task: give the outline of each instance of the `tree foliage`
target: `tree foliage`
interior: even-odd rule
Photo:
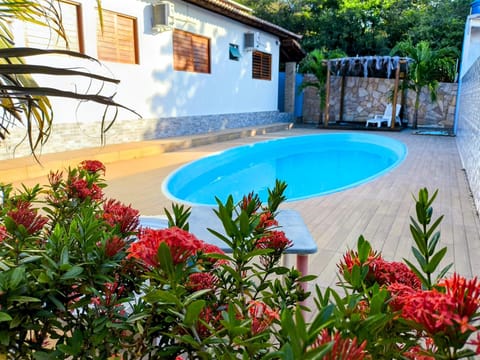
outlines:
[[[420,95],[423,88],[427,87],[432,101],[436,100],[436,91],[438,87],[438,79],[443,76],[450,80],[455,72],[455,63],[454,58],[458,54],[455,48],[446,47],[436,50],[432,49],[429,41],[421,41],[414,46],[411,40],[399,42],[392,50],[392,55],[401,55],[409,58],[407,82],[404,82],[405,86],[414,91],[416,95],[415,100],[415,111],[413,124],[413,128],[417,128],[418,118],[418,112],[420,105]]]
[[[255,15],[303,35],[302,45],[307,52],[318,48],[341,49],[350,56],[363,55],[387,55],[394,46],[400,41],[410,40],[414,43],[424,40],[434,44],[435,48],[453,47],[460,51],[463,38],[464,27],[466,18],[469,14],[470,0],[432,1],[422,0],[263,0],[243,0],[242,3],[252,8]]]

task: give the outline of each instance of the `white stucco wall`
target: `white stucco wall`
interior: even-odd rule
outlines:
[[[475,62],[480,55],[480,14],[476,14],[468,16],[465,27],[462,57],[460,78],[462,78],[467,72]]]
[[[115,100],[135,110],[144,118],[156,118],[256,112],[277,110],[279,51],[279,42],[277,37],[260,31],[260,46],[258,50],[272,54],[272,81],[252,79],[252,51],[244,51],[244,33],[258,30],[235,21],[181,1],[173,1],[175,8],[175,28],[204,36],[210,38],[211,54],[211,74],[173,71],[172,41],[172,29],[157,33],[151,31],[151,8],[149,2],[134,0],[102,0],[102,8],[136,17],[138,26],[139,58],[140,63],[136,65],[104,62],[104,67],[52,56],[42,62],[57,65],[61,63],[70,66],[77,65],[98,70],[102,73],[121,80],[121,84],[115,87],[107,85],[102,93],[110,95],[116,92]],[[76,102],[63,99],[53,99],[56,123],[99,121],[103,110],[93,103],[84,103],[78,107]],[[81,0],[82,6],[85,54],[97,57],[96,36],[96,22],[97,14],[95,0]],[[52,82],[38,75],[37,80],[43,85],[60,87],[72,90],[76,89],[99,89],[99,84],[92,84],[74,79],[56,79]],[[242,56],[239,61],[229,60],[229,43],[238,44]],[[122,110],[117,121],[135,118],[131,113]]]

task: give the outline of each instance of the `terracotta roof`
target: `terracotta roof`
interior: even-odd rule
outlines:
[[[298,41],[303,37],[300,35],[292,32],[272,23],[252,15],[250,9],[240,4],[227,0],[183,0],[187,3],[193,4],[200,7],[235,20],[244,24],[252,26],[277,36],[281,39],[281,44],[280,53],[281,57],[281,61],[299,61],[306,55]]]

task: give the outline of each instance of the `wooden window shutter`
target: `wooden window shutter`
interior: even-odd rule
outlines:
[[[56,32],[49,27],[29,22],[25,22],[25,46],[44,49],[67,49],[84,53],[82,30],[82,21],[80,7],[78,3],[67,1],[51,2],[52,10],[58,13],[63,26],[68,43]],[[40,19],[43,23],[46,19]]]
[[[174,69],[178,71],[183,71],[205,73],[210,73],[210,42],[209,38],[183,31],[174,29],[173,34],[173,51]]]
[[[252,77],[256,79],[271,80],[271,65],[272,61],[271,54],[260,52],[255,50],[252,54]]]
[[[103,10],[103,33],[99,22],[97,26],[97,54],[99,60],[132,64],[138,64],[137,23],[135,18],[117,13],[112,11]]]

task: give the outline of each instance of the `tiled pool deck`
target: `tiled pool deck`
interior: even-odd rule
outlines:
[[[441,226],[441,245],[449,247],[445,263],[454,262],[454,270],[467,277],[472,277],[480,274],[480,222],[472,202],[467,181],[462,167],[454,137],[441,136],[414,135],[408,130],[400,132],[388,132],[374,133],[397,139],[408,146],[408,154],[404,162],[390,172],[366,184],[341,192],[300,201],[284,203],[283,207],[299,211],[318,245],[319,252],[309,257],[309,272],[318,276],[316,283],[323,287],[336,283],[336,265],[347,248],[353,248],[360,234],[372,243],[376,250],[381,250],[387,260],[400,260],[405,257],[412,259],[410,248],[412,244],[409,228],[409,216],[414,215],[414,203],[412,195],[417,195],[420,188],[427,187],[431,193],[438,188],[439,193],[434,205],[434,217],[445,216]],[[146,154],[140,158],[127,160],[118,159],[107,165],[106,178],[108,182],[107,195],[137,208],[145,215],[162,214],[165,207],[170,207],[170,201],[161,192],[161,181],[173,170],[185,163],[205,155],[238,145],[272,138],[334,131],[330,130],[295,128],[287,130],[219,142],[152,155]],[[26,183],[45,182],[44,178],[21,181]]]

